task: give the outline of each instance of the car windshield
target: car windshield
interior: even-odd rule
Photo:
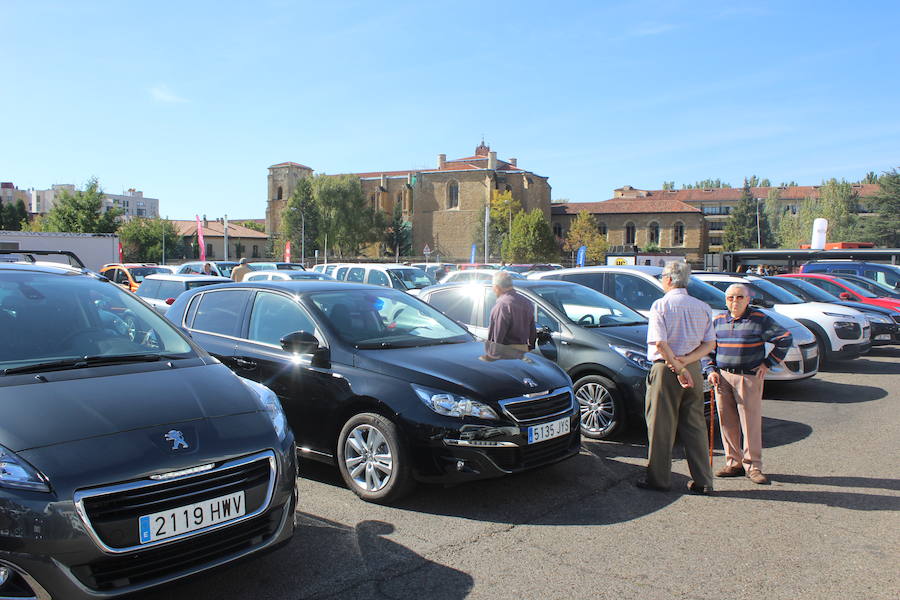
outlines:
[[[866,289],[847,279],[841,278],[843,277],[834,276],[837,281],[845,287],[858,295],[868,298],[875,298],[879,296],[870,291]]]
[[[553,306],[574,324],[589,327],[606,327],[635,324],[644,324],[648,321],[640,314],[615,300],[592,289],[576,284],[556,285],[537,286],[526,288]]]
[[[0,373],[42,364],[88,358],[94,360],[130,359],[141,360],[162,356],[177,358],[194,355],[192,348],[165,319],[121,287],[84,276],[62,276],[54,274],[31,272],[4,272],[0,278],[0,331],[4,332],[0,346]],[[71,368],[76,365],[59,365],[59,368]],[[88,361],[82,360],[77,366],[86,366]]]
[[[196,281],[190,280],[192,281],[186,281],[186,289],[189,290],[205,286],[221,283],[224,281],[214,280],[204,280]]]
[[[896,297],[897,291],[879,282],[869,279],[857,276],[850,276],[842,274],[840,278],[865,289],[874,295],[874,297]]]
[[[406,289],[423,288],[436,283],[434,279],[423,270],[415,268],[407,268],[405,269],[389,269],[388,271],[391,275],[402,283]]]
[[[248,263],[249,268],[256,271],[267,270],[278,270],[276,264],[271,262],[255,262],[251,263]]]
[[[146,276],[159,273],[170,273],[169,269],[150,266],[152,267],[132,267],[128,269],[133,278],[136,283],[141,283]]]
[[[325,319],[345,342],[362,349],[379,349],[422,346],[473,341],[471,335],[459,325],[429,305],[401,291],[386,288],[382,291],[369,289],[309,293],[309,298]]]
[[[333,280],[333,277],[320,273],[305,271],[291,271],[284,274],[289,278],[293,280]]]
[[[220,274],[225,277],[231,277],[232,270],[240,263],[227,263],[219,262],[214,264],[217,267]]]
[[[509,271],[517,273],[525,273],[534,269],[531,265],[509,265],[501,268],[504,270]]]
[[[791,292],[766,280],[760,279],[753,279],[750,282],[754,289],[759,290],[771,298],[773,302],[781,304],[799,304],[804,302],[804,300]]]
[[[813,301],[831,303],[841,301],[838,297],[820,288],[805,281],[795,278],[790,279],[784,278],[775,278],[768,281],[783,288],[808,301]]]
[[[689,280],[687,287],[688,294],[704,302],[714,310],[727,310],[724,292],[711,285],[692,276]],[[661,279],[661,273],[655,277]]]

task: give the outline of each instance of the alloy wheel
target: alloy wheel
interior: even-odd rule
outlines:
[[[594,433],[602,433],[608,430],[614,423],[616,417],[614,400],[609,391],[603,386],[597,383],[584,383],[575,394],[579,403],[581,428]]]
[[[381,431],[377,428],[368,424],[360,424],[353,429],[347,437],[344,446],[344,459],[347,471],[355,484],[365,491],[370,492],[377,492],[383,489],[390,481],[393,471],[394,461],[389,444]]]

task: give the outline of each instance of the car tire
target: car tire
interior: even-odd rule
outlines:
[[[819,368],[832,364],[834,361],[830,340],[822,334],[815,330],[812,330],[818,347],[819,364]]]
[[[414,485],[411,473],[410,456],[395,424],[384,416],[373,413],[361,413],[355,415],[346,422],[339,435],[337,455],[340,472],[347,486],[360,498],[369,502],[386,504],[395,501],[410,491]]]
[[[574,384],[574,392],[575,398],[579,405],[581,435],[591,439],[603,439],[607,438],[624,427],[626,419],[624,407],[620,394],[615,384],[608,378],[597,375],[588,375],[578,379]]]

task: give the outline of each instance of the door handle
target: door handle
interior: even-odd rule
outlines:
[[[249,370],[257,368],[257,363],[254,361],[238,357],[234,358],[235,364],[240,368]]]

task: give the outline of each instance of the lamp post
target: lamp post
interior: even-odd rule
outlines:
[[[168,217],[166,217],[163,223],[162,232],[162,264],[165,265],[165,251],[166,237],[167,229],[166,225],[168,222]]]
[[[226,213],[224,216],[224,261],[228,261],[228,218]]]
[[[756,217],[757,233],[758,249],[761,249],[761,238],[760,223],[759,204],[760,198],[756,198]]]
[[[305,211],[301,210],[301,263],[305,268]]]

